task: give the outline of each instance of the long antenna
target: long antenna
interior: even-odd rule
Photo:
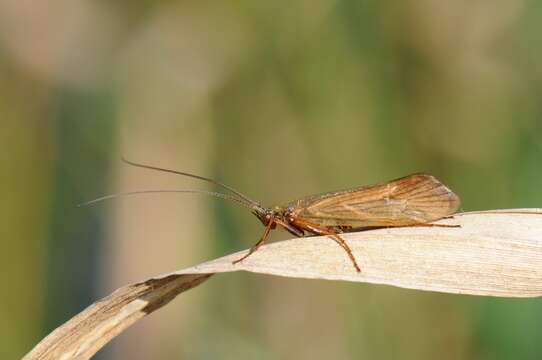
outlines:
[[[252,210],[255,210],[255,205],[246,202],[236,197],[225,194],[220,193],[201,190],[189,190],[167,189],[161,190],[148,190],[128,192],[112,194],[100,197],[80,204],[77,206],[85,206],[92,205],[99,202],[106,200],[120,197],[136,195],[140,194],[161,193],[195,193],[208,195],[227,200],[233,201],[243,206]]]
[[[179,171],[163,168],[153,166],[144,164],[136,163],[126,159],[126,158],[122,157],[122,161],[132,166],[154,170],[171,173],[184,176],[190,177],[209,182],[216,185],[221,187],[235,194],[247,202],[254,206],[261,208],[261,205],[257,202],[249,198],[243,194],[236,190],[222,183],[212,179],[197,175]]]

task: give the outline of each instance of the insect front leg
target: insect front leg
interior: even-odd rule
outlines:
[[[256,251],[264,244],[268,237],[271,229],[275,227],[276,225],[275,220],[271,219],[266,226],[263,234],[260,240],[249,249],[248,253],[243,256],[239,259],[232,262],[232,264],[236,264],[240,262],[245,259]]]
[[[330,237],[345,250],[352,262],[357,272],[361,271],[360,267],[359,267],[350,247],[348,245],[345,240],[340,237],[336,232],[328,228],[322,227],[316,224],[311,223],[304,220],[297,219],[293,223],[295,226],[312,233],[316,235],[326,235]]]

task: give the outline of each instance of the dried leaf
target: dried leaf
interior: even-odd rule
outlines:
[[[95,303],[50,334],[27,355],[24,359],[87,359],[114,337],[137,320],[166,304],[180,293],[200,284],[215,273],[241,270],[290,277],[352,281],[391,285],[415,289],[464,294],[512,297],[533,297],[542,295],[542,209],[516,209],[457,214],[452,218],[440,221],[438,224],[461,225],[457,228],[435,227],[418,227],[392,228],[343,234],[361,266],[361,273],[356,272],[345,252],[333,241],[325,237],[299,238],[266,245],[239,264],[233,265],[232,261],[245,254],[247,250],[121,288],[109,296]]]

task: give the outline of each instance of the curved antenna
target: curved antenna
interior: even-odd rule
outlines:
[[[221,187],[235,194],[247,202],[254,206],[261,207],[259,203],[249,198],[243,194],[232,188],[222,183],[212,179],[201,176],[179,171],[163,168],[153,166],[144,164],[136,163],[126,159],[124,156],[121,160],[130,165],[137,167],[165,172],[171,173],[184,176],[190,177],[209,182],[216,185]]]
[[[99,202],[106,200],[120,197],[136,195],[140,194],[161,193],[195,193],[208,195],[227,200],[233,201],[240,205],[241,205],[252,210],[256,210],[262,207],[244,201],[236,197],[225,194],[220,193],[201,190],[188,190],[166,189],[161,190],[148,190],[128,192],[112,194],[100,197],[80,204],[77,206],[85,206],[92,205]]]

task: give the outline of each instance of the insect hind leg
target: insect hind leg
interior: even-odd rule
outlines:
[[[435,227],[452,228],[459,228],[462,226],[457,224],[456,225],[444,224],[425,223],[421,223],[417,224],[410,225],[408,226],[415,227]]]

